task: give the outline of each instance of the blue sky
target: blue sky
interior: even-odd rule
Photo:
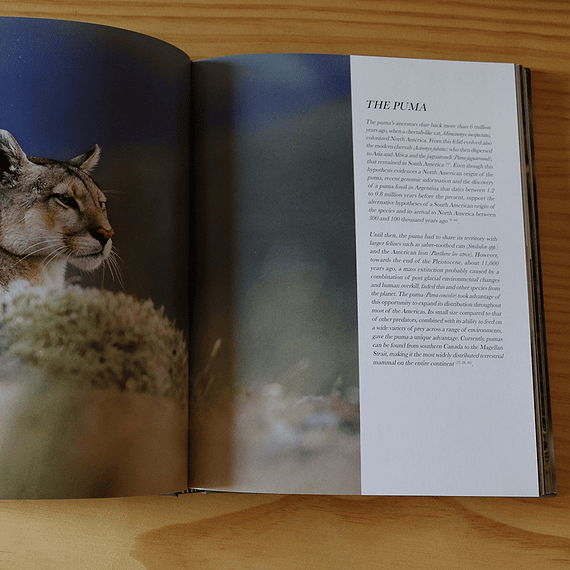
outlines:
[[[219,110],[224,112],[216,117],[219,122],[231,117],[232,127],[256,129],[286,116],[302,113],[310,114],[313,109],[333,100],[350,99],[350,62],[348,56],[341,56],[317,54],[251,54],[243,56],[231,56],[199,61],[194,63],[195,68],[207,67],[210,74],[218,72],[220,77],[224,76],[231,81],[229,97]],[[215,117],[213,103],[209,110],[209,121],[212,126]],[[228,107],[232,108],[231,113],[227,113]]]
[[[112,146],[136,142],[175,146],[187,135],[187,125],[181,114],[180,97],[188,83],[188,58],[180,51],[158,40],[114,28],[62,21],[16,18],[0,18],[0,127],[10,131],[30,154],[50,155],[54,158],[70,158],[69,153],[83,152],[97,142],[103,146]],[[171,125],[180,125],[179,131],[173,129]]]

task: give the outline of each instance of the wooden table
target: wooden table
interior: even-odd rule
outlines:
[[[191,568],[195,569],[288,568],[314,569],[381,568],[399,569],[568,568],[570,564],[570,330],[569,318],[570,230],[570,4],[562,1],[518,0],[487,1],[371,0],[210,0],[115,0],[111,2],[79,2],[19,0],[0,4],[0,15],[44,17],[87,21],[123,27],[159,37],[183,49],[194,58],[253,52],[313,52],[517,62],[533,69],[535,136],[547,326],[559,497],[539,499],[270,496],[218,494],[75,501],[0,501],[0,567],[10,569]]]

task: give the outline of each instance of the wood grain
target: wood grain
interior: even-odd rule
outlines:
[[[179,47],[195,59],[239,53],[264,52],[313,52],[517,62],[532,68],[536,152],[544,286],[559,495],[549,499],[367,497],[359,498],[216,494],[81,501],[0,501],[0,567],[9,569],[192,568],[208,569],[301,568],[305,569],[386,568],[456,569],[461,568],[543,569],[569,568],[570,560],[570,226],[570,7],[567,2],[519,0],[484,1],[268,0],[237,1],[142,0],[54,1],[21,0],[0,4],[0,15],[70,19],[123,27],[155,36]]]

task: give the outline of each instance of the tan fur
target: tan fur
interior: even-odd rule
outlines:
[[[90,176],[100,157],[100,149],[96,144],[90,151],[66,162],[26,156],[13,136],[5,130],[0,130],[0,288],[6,288],[12,280],[23,279],[51,286],[63,286],[67,261],[82,270],[91,271],[100,266],[111,255],[113,231],[108,221],[105,204],[106,198]]]

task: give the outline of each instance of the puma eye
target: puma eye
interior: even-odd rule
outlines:
[[[54,195],[54,200],[60,205],[65,208],[71,208],[78,209],[78,205],[76,201],[73,197],[66,195],[62,194]]]

